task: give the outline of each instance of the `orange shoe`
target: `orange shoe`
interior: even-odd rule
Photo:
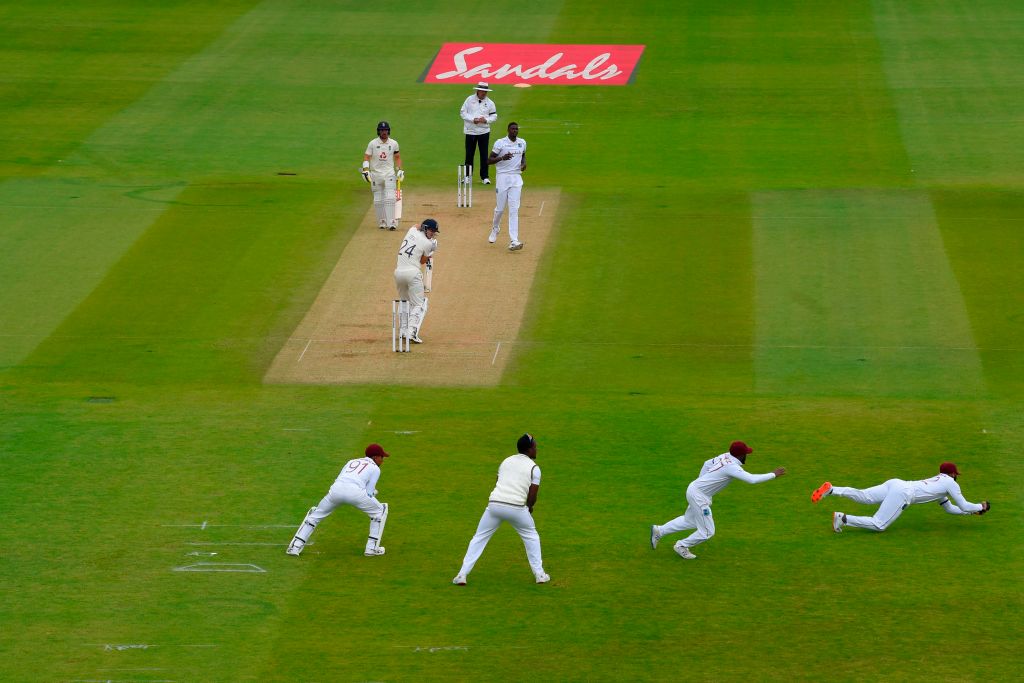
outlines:
[[[826,481],[818,488],[812,493],[811,500],[815,503],[819,502],[821,498],[829,494],[832,488],[831,483]]]

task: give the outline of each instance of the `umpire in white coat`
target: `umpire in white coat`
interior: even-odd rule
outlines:
[[[475,92],[466,99],[460,109],[460,116],[463,121],[463,129],[465,137],[465,167],[474,167],[474,157],[479,149],[480,162],[477,167],[482,183],[486,185],[490,183],[487,159],[489,149],[490,127],[498,118],[494,102],[489,98],[488,93],[492,91],[486,82],[481,81],[474,86]],[[467,176],[465,183],[472,183],[472,178]]]
[[[481,555],[491,537],[503,522],[508,522],[516,529],[523,541],[529,562],[537,583],[547,583],[551,578],[543,569],[540,539],[531,513],[537,501],[541,476],[540,467],[536,464],[537,446],[535,438],[527,432],[519,438],[517,444],[518,453],[505,459],[500,465],[496,485],[489,497],[489,501],[467,550],[461,569],[452,582],[457,585],[466,585],[468,575]]]

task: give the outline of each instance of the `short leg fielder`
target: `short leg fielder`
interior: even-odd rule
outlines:
[[[712,538],[715,533],[715,526],[709,500],[698,492],[688,488],[686,496],[688,505],[684,514],[655,529],[656,533],[659,537],[686,530],[695,529],[694,533],[678,543],[684,547],[691,548]]]
[[[513,526],[523,541],[529,564],[535,575],[544,574],[540,538],[531,514],[526,508],[498,503],[489,503],[479,522],[477,530],[468,547],[459,576],[464,577],[470,573],[493,535],[503,521],[507,522]]]
[[[396,269],[394,276],[399,298],[410,301],[409,329],[403,328],[401,334],[410,338],[416,337],[426,315],[428,304],[425,294],[422,274],[422,270],[411,268]]]
[[[500,230],[501,219],[507,207],[509,212],[508,221],[510,239],[512,243],[519,243],[519,221],[518,212],[520,207],[523,182],[522,178],[519,174],[499,173],[497,177],[496,192],[496,205],[492,225],[492,235],[497,235]]]
[[[901,480],[893,479],[881,484],[864,490],[848,487],[832,486],[830,495],[841,496],[865,505],[880,504],[879,508],[873,516],[869,517],[863,516],[845,515],[845,525],[877,531],[884,531],[896,520],[909,505],[910,501]]]

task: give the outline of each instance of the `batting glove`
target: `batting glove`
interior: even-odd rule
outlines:
[[[405,173],[404,175],[404,170],[400,169],[399,169],[396,174],[397,178],[398,181],[402,181],[404,179]]]

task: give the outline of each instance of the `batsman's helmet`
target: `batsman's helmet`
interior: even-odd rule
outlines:
[[[387,130],[390,132],[391,129],[389,123],[386,121],[380,121],[377,125],[377,130],[378,134],[381,130]]]
[[[439,233],[439,229],[438,222],[434,219],[428,218],[421,222],[421,230],[425,231],[429,229],[434,231],[435,233]]]

